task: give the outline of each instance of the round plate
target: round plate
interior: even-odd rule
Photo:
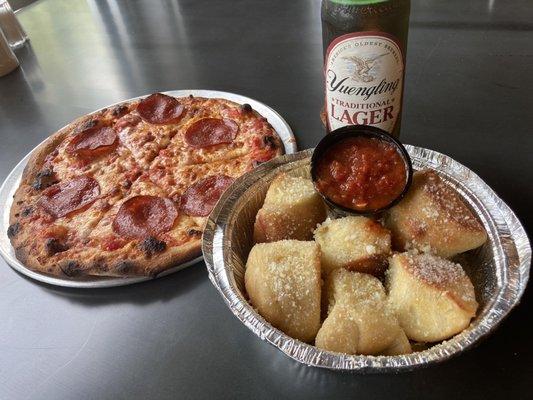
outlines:
[[[15,270],[33,279],[50,284],[67,287],[84,288],[97,288],[121,286],[154,279],[150,277],[133,277],[129,278],[103,277],[86,277],[78,279],[61,278],[32,270],[28,268],[17,259],[7,234],[9,223],[9,216],[14,194],[18,187],[24,169],[31,154],[30,151],[16,166],[9,174],[0,188],[0,206],[3,212],[0,222],[0,253],[6,262]],[[207,90],[176,90],[163,93],[176,97],[185,97],[191,95],[196,97],[215,98],[221,98],[242,104],[247,103],[251,105],[253,109],[266,118],[278,134],[284,144],[285,154],[295,153],[297,149],[296,142],[292,130],[285,120],[274,110],[268,106],[256,100],[240,95],[226,92]],[[204,258],[200,256],[194,259],[178,265],[157,275],[156,278],[176,272],[200,261]],[[125,100],[115,104],[138,99],[147,95]],[[113,103],[103,108],[112,107]],[[95,110],[92,114],[101,110]]]

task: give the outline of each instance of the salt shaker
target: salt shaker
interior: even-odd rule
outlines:
[[[0,77],[5,75],[9,73],[18,67],[19,63],[15,55],[9,45],[6,38],[3,33],[2,29],[0,29]]]
[[[23,45],[28,39],[26,34],[24,30],[17,19],[12,9],[7,0],[0,0],[0,29],[3,31],[8,43],[11,48],[17,48]]]

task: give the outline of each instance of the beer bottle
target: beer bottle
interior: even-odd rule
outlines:
[[[410,0],[323,0],[321,13],[324,51],[325,95],[325,109],[328,132],[346,125],[357,124],[373,125],[399,137],[401,115],[410,5]]]

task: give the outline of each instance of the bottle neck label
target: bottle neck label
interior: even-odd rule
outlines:
[[[328,129],[333,130],[348,125],[372,125],[392,133],[400,115],[402,98],[404,64],[401,50],[399,44],[393,36],[386,33],[369,31],[346,34],[338,37],[330,43],[326,52],[325,68],[324,72],[325,76],[326,109]]]

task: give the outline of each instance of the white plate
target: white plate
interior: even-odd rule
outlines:
[[[31,154],[30,151],[17,165],[8,176],[0,188],[0,206],[3,212],[0,222],[0,253],[6,262],[15,270],[33,279],[50,284],[67,287],[86,288],[94,288],[120,286],[127,285],[152,279],[148,277],[117,278],[113,277],[87,277],[74,279],[62,278],[31,270],[21,263],[16,257],[7,234],[9,223],[9,216],[14,194],[19,185],[23,171]],[[208,90],[174,90],[163,93],[177,97],[185,97],[191,95],[196,97],[219,98],[230,100],[241,104],[248,103],[255,110],[265,117],[279,135],[285,147],[285,154],[295,153],[297,149],[296,142],[292,131],[287,123],[275,110],[264,104],[248,97],[232,93]],[[194,264],[202,260],[202,256],[178,265],[161,273],[157,277],[164,276],[178,271]],[[128,99],[120,102],[129,101],[144,97],[140,96],[135,98]],[[96,109],[93,113],[100,111]],[[113,107],[113,104],[106,107]]]

